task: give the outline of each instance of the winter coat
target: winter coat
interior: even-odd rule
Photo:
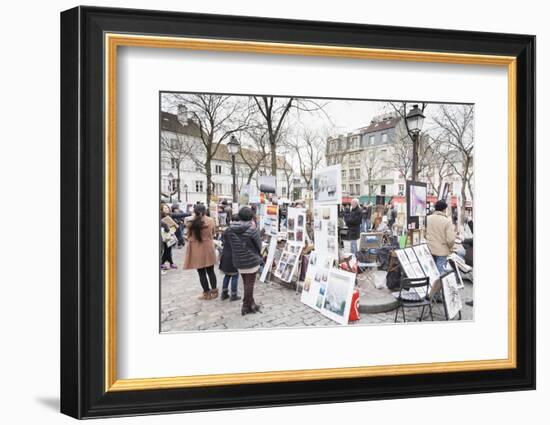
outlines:
[[[204,216],[202,219],[201,236],[202,241],[197,240],[190,230],[192,220],[189,220],[186,225],[188,230],[188,242],[186,245],[186,254],[184,258],[183,269],[198,269],[213,266],[216,261],[215,245],[214,247],[213,237],[215,233],[215,226],[214,221],[212,218]]]
[[[356,240],[360,238],[360,227],[362,220],[362,215],[361,210],[358,206],[352,209],[351,209],[347,218],[345,221],[348,228],[348,236],[350,240]]]
[[[442,211],[437,211],[426,218],[426,233],[425,238],[432,255],[439,256],[447,256],[451,254],[455,241],[456,236],[452,222]]]
[[[239,271],[236,268],[233,263],[232,248],[226,230],[222,237],[223,249],[221,254],[219,268],[223,273],[228,274],[235,274]]]
[[[234,267],[238,269],[248,269],[260,265],[262,259],[260,254],[262,245],[261,242],[258,229],[254,227],[251,221],[240,221],[231,223],[230,227],[226,230],[226,234],[231,246],[233,263]]]

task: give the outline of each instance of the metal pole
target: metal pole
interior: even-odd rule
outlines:
[[[235,161],[235,155],[232,155],[232,177],[233,181],[232,186],[232,194],[234,204],[236,201],[237,203],[236,190],[236,180]]]
[[[413,149],[412,170],[412,180],[415,181],[417,180],[418,162],[418,145],[419,133],[414,131],[412,139],[413,143]]]

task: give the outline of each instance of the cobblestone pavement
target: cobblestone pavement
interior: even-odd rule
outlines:
[[[241,315],[241,302],[217,299],[206,301],[197,299],[203,293],[196,270],[182,270],[184,249],[173,249],[173,258],[179,269],[169,271],[161,277],[161,332],[178,332],[185,331],[239,329],[284,327],[341,326],[300,302],[300,295],[292,288],[276,283],[262,283],[257,279],[254,290],[254,298],[262,307],[261,312],[255,314]],[[386,313],[370,314],[361,313],[361,319],[355,325],[394,323],[395,310]],[[472,299],[472,283],[466,282],[462,293],[463,301]],[[434,320],[444,320],[443,306],[439,304],[434,307]],[[472,307],[463,305],[462,320],[471,320],[473,316]],[[407,321],[417,321],[418,309],[405,309]],[[216,267],[217,282],[220,294],[223,276]],[[239,277],[239,295],[242,295],[242,279]],[[403,321],[400,312],[398,321]]]

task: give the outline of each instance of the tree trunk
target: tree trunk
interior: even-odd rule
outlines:
[[[182,161],[178,162],[177,172],[178,190],[178,202],[181,202],[181,174],[180,170],[181,166],[181,162]]]
[[[209,208],[212,193],[211,186],[211,181],[212,177],[211,170],[211,160],[210,153],[208,150],[205,163],[206,183],[206,207]]]
[[[271,133],[270,135],[270,140],[271,160],[271,175],[273,176],[277,176],[277,166],[276,143],[275,138]]]

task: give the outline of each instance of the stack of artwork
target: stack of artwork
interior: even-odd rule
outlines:
[[[408,278],[422,278],[427,276],[430,277],[430,284],[433,285],[436,280],[439,279],[440,275],[432,256],[426,244],[424,244],[395,251],[402,268]],[[417,290],[419,296],[424,297],[427,295],[424,287]]]

